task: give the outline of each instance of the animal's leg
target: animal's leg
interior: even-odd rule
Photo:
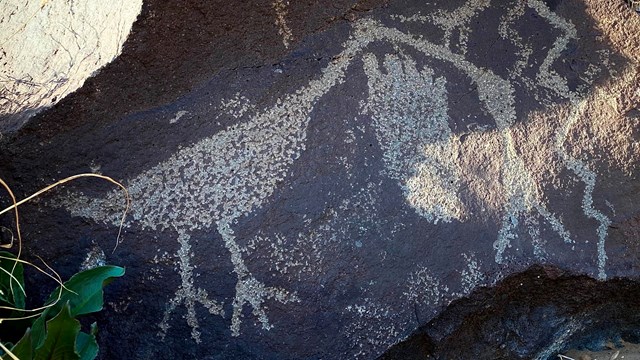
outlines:
[[[183,231],[179,231],[178,236],[178,241],[180,244],[180,248],[178,252],[179,270],[181,278],[181,284],[176,292],[174,297],[170,302],[164,314],[163,319],[159,326],[161,330],[159,334],[161,338],[164,338],[170,326],[169,323],[172,314],[178,305],[184,303],[187,310],[186,318],[188,325],[192,328],[191,336],[197,343],[201,343],[199,325],[195,310],[195,302],[202,304],[211,314],[223,316],[222,306],[209,299],[206,291],[202,289],[195,289],[193,282],[193,271],[194,267],[190,263],[191,255],[191,247],[188,241],[190,236]]]
[[[498,235],[498,238],[494,244],[494,249],[496,249],[496,255],[495,259],[496,263],[502,263],[504,259],[503,253],[510,244],[511,240],[515,239],[517,236],[514,231],[518,226],[518,218],[523,211],[523,207],[529,207],[523,198],[519,202],[515,202],[516,206],[514,206],[510,203],[504,216],[503,216],[501,228]],[[544,206],[537,198],[532,206],[536,209],[540,216],[550,224],[552,229],[562,238],[565,243],[574,243],[561,221]],[[531,218],[527,217],[525,223],[531,237],[534,248],[534,254],[538,257],[544,257],[544,251],[540,246],[539,234],[537,229],[537,225],[532,222]],[[521,210],[517,210],[519,206]]]
[[[527,216],[525,219],[525,224],[527,228],[533,247],[533,253],[536,259],[544,262],[548,256],[545,250],[544,245],[547,243],[540,237],[540,224],[536,216]]]
[[[267,287],[250,273],[242,258],[241,249],[236,242],[232,230],[227,222],[219,221],[217,224],[219,232],[223,238],[226,247],[231,254],[231,260],[234,267],[234,271],[237,275],[236,294],[233,303],[233,310],[231,327],[232,335],[237,337],[240,333],[240,328],[242,312],[244,304],[249,304],[253,308],[252,312],[258,319],[262,325],[262,328],[268,330],[272,328],[262,305],[267,300],[273,298],[282,303],[287,303],[300,301],[295,294],[291,294],[284,289],[272,287]]]
[[[507,209],[506,213],[503,215],[501,227],[499,231],[497,239],[494,243],[493,246],[496,251],[495,262],[502,265],[504,259],[503,256],[504,252],[509,245],[510,247],[511,240],[516,239],[516,234],[512,231],[517,227],[518,223],[518,213],[509,210],[512,209]]]
[[[536,208],[539,213],[551,226],[554,231],[562,238],[565,243],[574,243],[575,241],[571,239],[569,232],[565,228],[561,221],[542,204],[539,202],[536,206]]]
[[[177,306],[181,304],[184,300],[184,293],[180,287],[175,295],[173,299],[170,300],[167,308],[163,316],[163,319],[159,325],[160,329],[158,335],[163,341],[165,337],[170,326],[169,323],[172,314],[175,310]]]

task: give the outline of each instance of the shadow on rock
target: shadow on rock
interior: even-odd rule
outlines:
[[[420,328],[406,340],[390,348],[379,360],[407,359],[551,359],[559,352],[572,348],[595,350],[602,349],[607,341],[616,342],[622,340],[633,342],[640,340],[640,303],[636,300],[640,295],[640,283],[625,279],[617,279],[601,282],[585,276],[576,276],[558,268],[536,265],[524,272],[508,277],[493,288],[484,288],[474,292],[470,297],[453,302],[440,316]]]

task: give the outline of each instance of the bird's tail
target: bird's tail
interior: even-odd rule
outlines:
[[[85,195],[81,192],[66,191],[56,196],[46,204],[52,207],[65,209],[73,216],[77,216],[90,219],[96,222],[100,222],[120,226],[123,222],[123,217],[126,209],[129,207],[127,198],[122,191],[113,190],[107,193],[106,196],[98,197],[90,197]]]

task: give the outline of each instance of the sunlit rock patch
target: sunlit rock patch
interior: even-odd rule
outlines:
[[[31,115],[58,102],[67,95],[80,87],[88,77],[118,56],[134,22],[141,10],[142,0],[119,0],[106,2],[97,0],[65,1],[48,0],[36,1],[5,0],[0,6],[0,119],[0,130],[15,130]]]

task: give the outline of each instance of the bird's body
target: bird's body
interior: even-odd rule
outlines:
[[[304,149],[304,143],[311,112],[316,102],[339,82],[343,81],[348,61],[367,44],[360,39],[348,41],[342,54],[325,68],[320,79],[312,81],[304,87],[280,100],[273,106],[240,123],[178,151],[165,161],[126,181],[133,205],[127,225],[156,231],[175,230],[181,247],[178,253],[182,284],[171,301],[160,325],[162,337],[167,332],[171,315],[177,306],[183,303],[187,309],[187,321],[192,329],[192,337],[199,342],[198,321],[195,314],[195,302],[201,303],[211,314],[223,315],[222,308],[217,302],[210,300],[206,291],[193,286],[193,267],[191,257],[190,233],[195,230],[209,228],[215,225],[229,252],[237,279],[231,326],[232,334],[239,335],[241,313],[245,304],[250,304],[265,330],[271,327],[261,305],[266,299],[273,298],[284,303],[297,300],[296,296],[282,289],[267,287],[252,275],[244,262],[241,249],[235,240],[231,226],[237,219],[259,208],[274,192],[281,181],[285,178],[290,167]],[[77,195],[60,200],[60,204],[74,214],[108,222],[115,222],[114,206],[120,194],[114,192],[102,199],[91,199]]]

